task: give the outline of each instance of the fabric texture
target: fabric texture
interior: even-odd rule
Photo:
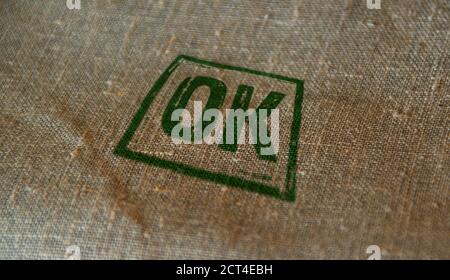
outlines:
[[[450,175],[449,141],[450,92],[450,2],[446,0],[420,1],[407,0],[395,1],[381,0],[381,9],[368,9],[365,0],[341,1],[155,1],[81,0],[81,9],[69,9],[64,1],[2,0],[0,6],[0,259],[65,258],[68,246],[78,245],[82,259],[165,259],[169,258],[222,259],[367,259],[366,247],[373,245],[380,246],[383,259],[450,259],[449,189]],[[198,178],[117,156],[113,152],[149,90],[172,61],[181,54],[216,62],[274,73],[303,80],[304,90],[296,173],[296,200],[289,202]],[[206,166],[218,156],[206,152],[191,160]],[[145,142],[157,150],[159,142]]]

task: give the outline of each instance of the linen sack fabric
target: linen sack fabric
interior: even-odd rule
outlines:
[[[449,121],[450,59],[449,50],[450,2],[446,0],[422,1],[381,1],[381,9],[367,9],[366,0],[340,1],[156,1],[81,0],[81,9],[69,9],[65,1],[2,0],[0,4],[0,259],[58,259],[67,257],[67,248],[78,246],[81,259],[155,258],[238,259],[367,259],[366,247],[379,245],[383,259],[446,259],[450,258],[449,221]],[[151,87],[166,68],[180,53],[211,61],[249,68],[304,80],[301,129],[297,160],[296,199],[293,203],[189,176],[114,155],[113,151]],[[201,156],[201,163],[207,165],[216,154],[206,153]]]

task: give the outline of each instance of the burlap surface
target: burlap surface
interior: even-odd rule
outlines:
[[[373,244],[380,246],[384,259],[411,258],[449,258],[449,169],[450,5],[448,0],[422,1],[382,1],[381,10],[368,10],[365,0],[339,1],[81,1],[81,10],[68,10],[65,1],[22,1],[2,0],[0,4],[0,129],[0,258],[64,258],[66,247],[77,244],[83,258],[341,258],[367,259],[366,248]],[[178,54],[294,77],[305,81],[297,170],[297,198],[293,203],[203,180],[116,156],[113,151],[150,88]],[[214,159],[214,155],[205,155],[199,164]]]

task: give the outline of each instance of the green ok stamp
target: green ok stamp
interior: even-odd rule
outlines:
[[[150,90],[115,149],[113,153],[123,157],[170,170],[190,176],[262,194],[289,201],[296,201],[296,169],[301,119],[301,109],[303,93],[303,81],[297,79],[260,71],[202,60],[184,55],[179,55],[162,74]],[[260,108],[269,109],[269,113],[275,109],[277,113],[277,154],[262,155],[260,143],[229,145],[225,143],[199,144],[175,143],[170,131],[178,121],[173,119],[173,109],[180,108],[192,112],[198,104],[206,104],[203,113],[209,107],[213,107],[225,116],[230,109],[243,108]],[[240,124],[245,127],[249,127],[248,119]],[[248,135],[252,134],[248,128]],[[184,121],[182,116],[179,121]]]

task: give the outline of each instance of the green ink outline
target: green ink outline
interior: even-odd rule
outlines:
[[[240,67],[221,64],[203,60],[193,57],[185,55],[179,55],[162,74],[150,90],[142,102],[140,107],[134,116],[129,126],[114,150],[114,154],[120,156],[178,172],[186,175],[195,177],[262,194],[287,201],[294,202],[296,198],[296,167],[298,146],[300,133],[301,117],[301,108],[303,96],[304,84],[302,80]],[[127,147],[148,110],[152,102],[172,73],[184,60],[211,67],[229,70],[233,70],[276,79],[291,82],[296,84],[296,95],[294,103],[294,111],[289,142],[289,149],[285,183],[286,191],[282,192],[277,188],[261,183],[234,176],[227,175],[222,173],[214,172],[171,161],[131,150]]]

